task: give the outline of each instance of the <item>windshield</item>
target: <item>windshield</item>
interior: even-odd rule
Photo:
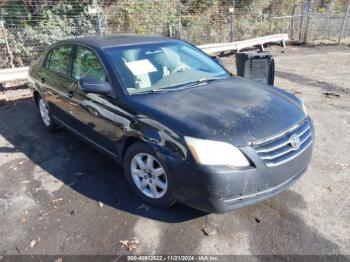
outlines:
[[[131,94],[165,90],[171,88],[180,88],[189,84],[213,79],[228,77],[229,75],[226,70],[221,67],[217,62],[190,45],[182,42],[167,42],[169,43],[146,44],[123,47],[115,47],[106,49],[106,53],[120,77],[127,92]]]

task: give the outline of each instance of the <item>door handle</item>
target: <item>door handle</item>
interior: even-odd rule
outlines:
[[[69,91],[68,93],[68,97],[71,98],[73,98],[74,94],[73,91]]]

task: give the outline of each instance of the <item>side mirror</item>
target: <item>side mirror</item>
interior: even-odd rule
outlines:
[[[95,77],[88,76],[80,79],[79,80],[79,87],[86,93],[105,94],[110,94],[112,90],[112,89],[111,85],[107,82],[101,80]]]
[[[220,57],[216,56],[214,57],[212,57],[215,62],[220,65],[223,66],[223,63]]]

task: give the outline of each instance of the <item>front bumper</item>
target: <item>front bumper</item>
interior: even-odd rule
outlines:
[[[290,187],[306,170],[311,160],[312,150],[313,145],[311,145],[294,158],[287,162],[280,165],[269,167],[261,160],[257,154],[251,147],[241,148],[242,151],[251,159],[255,166],[248,169],[237,170],[230,167],[215,167],[199,165],[167,156],[159,155],[166,167],[172,187],[172,193],[176,201],[203,211],[213,213],[222,213],[254,204],[271,198]]]

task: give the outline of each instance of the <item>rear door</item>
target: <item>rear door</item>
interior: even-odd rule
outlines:
[[[40,84],[44,97],[48,104],[51,114],[56,118],[68,125],[72,124],[71,123],[70,113],[69,94],[70,89],[74,81],[71,77],[71,68],[74,48],[73,45],[60,45],[55,47],[54,47],[49,51],[42,68],[38,73]]]
[[[104,81],[109,82],[109,78],[103,65],[97,54],[90,48],[83,46],[77,45],[74,57],[72,69],[72,78],[76,80],[70,88],[70,94],[71,114],[74,119],[74,124],[73,128],[80,133],[91,142],[114,156],[117,156],[115,137],[115,104],[116,98],[113,92],[109,95],[95,94],[88,94],[81,90],[78,83],[79,79],[85,76],[94,77]]]

